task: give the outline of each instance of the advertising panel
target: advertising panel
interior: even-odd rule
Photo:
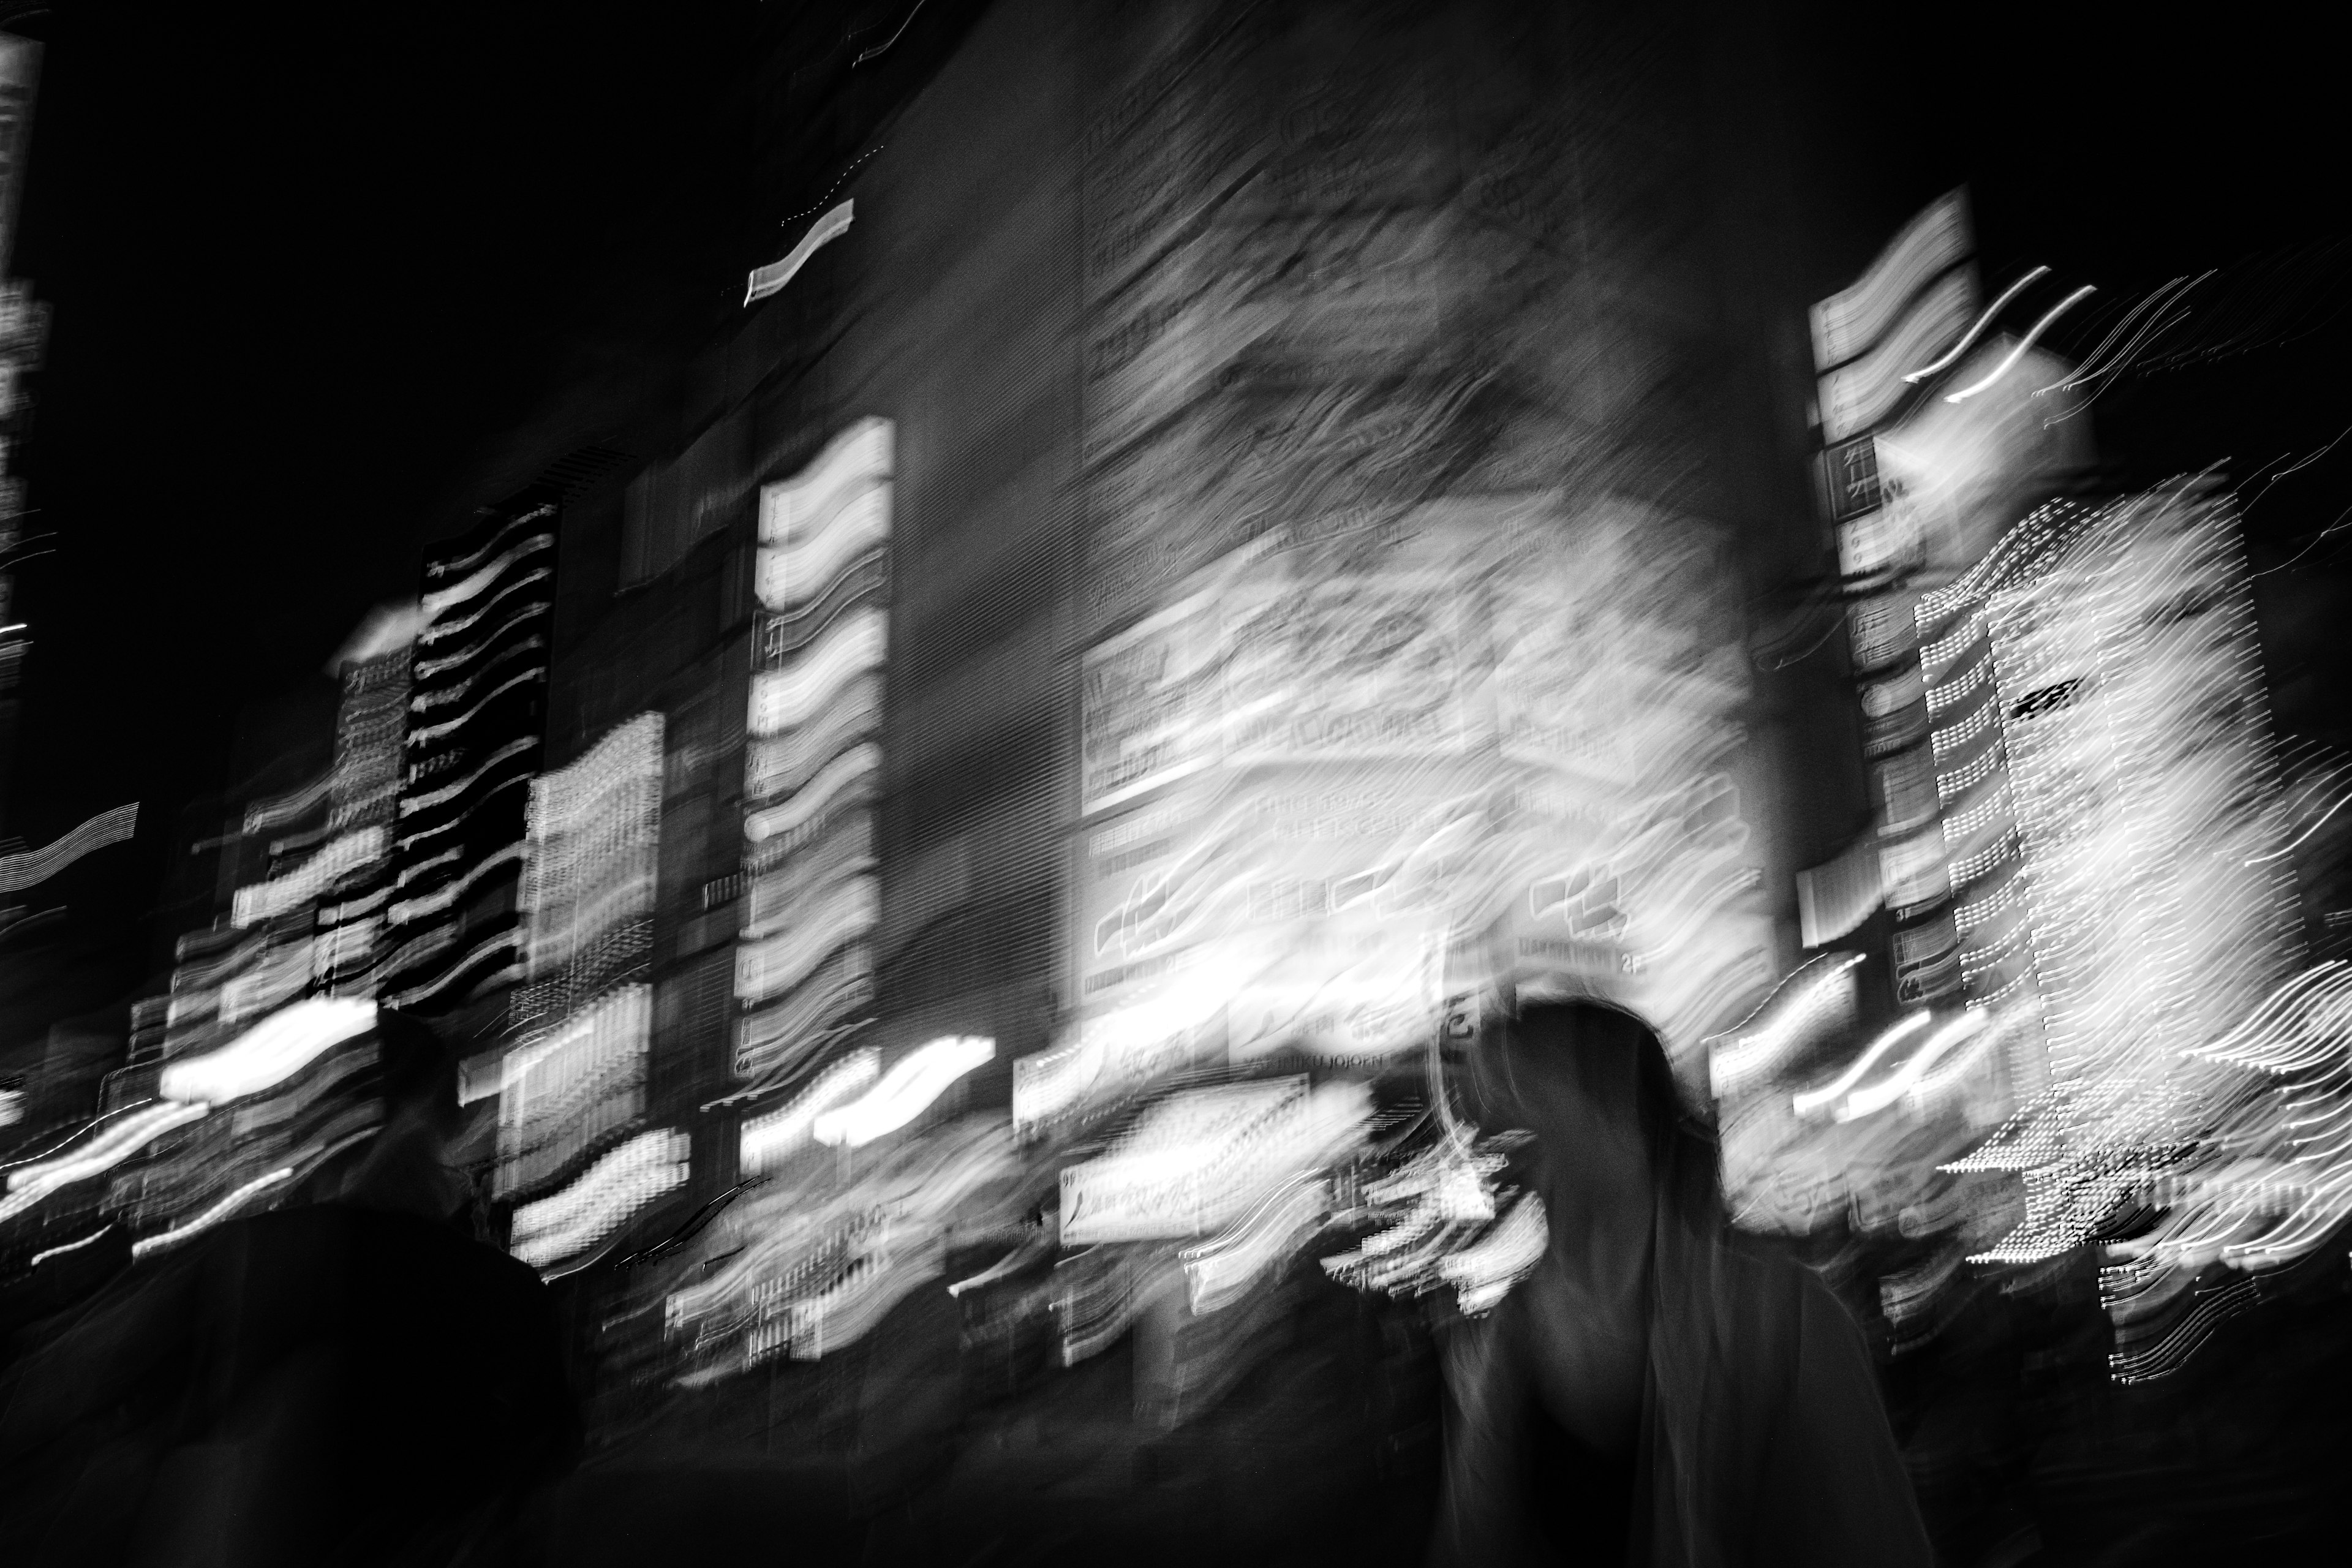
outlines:
[[[1767,921],[1747,897],[1756,884],[1734,764],[1745,679],[1738,642],[1711,597],[1716,568],[1705,536],[1672,520],[1624,504],[1573,510],[1547,497],[1521,495],[1442,502],[1361,529],[1272,534],[1198,575],[1175,605],[1097,647],[1086,663],[1086,825],[1074,846],[1076,1028],[1062,1048],[1015,1064],[1016,1119],[1027,1127],[1216,1054],[1237,1062],[1287,1049],[1323,1062],[1375,1065],[1428,1041],[1450,997],[1492,984],[1609,995],[1647,1008],[1678,1040],[1769,979]]]

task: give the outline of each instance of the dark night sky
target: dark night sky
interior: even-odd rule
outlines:
[[[505,438],[562,395],[588,435],[633,367],[688,353],[734,303],[748,196],[744,4],[613,9],[516,3],[306,9],[67,4],[17,26],[47,44],[15,267],[53,307],[52,331],[21,469],[58,550],[21,574],[19,605],[36,637],[5,830],[36,844],[122,799],[149,802],[129,888],[151,893],[173,821],[163,806],[217,787],[236,707],[310,683],[371,604],[413,593],[417,545],[460,524]]]
[[[728,318],[784,196],[751,188],[748,0],[604,9],[531,3],[322,9],[64,4],[17,28],[47,43],[15,263],[55,311],[22,471],[58,550],[21,574],[18,603],[36,637],[11,795],[1,830],[37,843],[123,799],[152,803],[137,851],[116,850],[126,913],[153,892],[173,805],[217,787],[236,707],[310,682],[370,604],[411,592],[417,544],[458,524],[509,437],[528,425],[558,451],[614,422],[632,377],[674,363]],[[2348,232],[2332,53],[2294,8],[2204,10],[2191,29],[2149,10],[1947,9],[1896,24],[1855,5],[1784,7],[1784,64],[1802,158],[1822,175],[1799,214],[1819,237],[1807,268],[1834,285],[1923,200],[1964,179],[1976,194],[1989,282],[2036,260],[2116,292],[2275,247],[2307,247]],[[2102,440],[2142,467],[2181,468],[2323,442],[2352,419],[2339,375],[2342,326],[2316,340],[2141,388],[2100,416]],[[2334,668],[2336,581],[2324,549],[2271,595],[2274,673]],[[2257,537],[2300,538],[2352,501],[2352,441],[2258,521]],[[2306,725],[2334,732],[2333,707],[2314,698]]]

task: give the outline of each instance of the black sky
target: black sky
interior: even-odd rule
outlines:
[[[417,545],[458,526],[518,430],[551,444],[618,420],[631,384],[667,370],[727,321],[789,195],[751,188],[750,0],[615,8],[479,2],[390,8],[60,5],[16,26],[47,44],[15,265],[55,310],[22,470],[58,549],[22,572],[18,602],[35,634],[5,831],[37,844],[123,799],[152,803],[122,897],[152,900],[174,805],[218,787],[232,717],[240,703],[303,688],[371,604],[412,592]],[[1807,4],[1782,10],[1783,68],[1800,158],[1816,172],[1800,215],[1814,237],[1805,264],[1833,286],[1920,203],[1962,180],[1975,192],[1989,281],[2035,261],[2112,290],[2349,234],[2334,55],[2309,8],[2209,10],[2180,21],[2143,8],[1885,9]],[[2101,438],[2145,468],[2188,468],[2320,442],[2352,420],[2337,375],[2342,330],[2327,337],[2153,384],[2101,415]],[[2274,668],[2314,672],[2304,723],[2330,730],[2340,588],[2324,550],[2272,593]],[[2261,521],[2291,544],[2352,501],[2352,442]]]

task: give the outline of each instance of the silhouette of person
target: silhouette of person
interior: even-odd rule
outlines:
[[[446,1159],[458,1118],[452,1061],[423,1026],[388,1014],[378,1021],[385,1121],[363,1146],[313,1175],[284,1207],[223,1224],[131,1268],[21,1359],[0,1391],[0,1472],[15,1477],[0,1514],[12,1561],[24,1563],[339,1564],[510,1561],[521,1552],[523,1501],[573,1458],[579,1429],[549,1293],[531,1270],[474,1237],[467,1185]]]
[[[1629,1015],[1594,1003],[1531,1005],[1473,1052],[1458,1074],[1466,1109],[1487,1130],[1528,1129],[1514,1179],[1541,1196],[1550,1237],[1540,1265],[1492,1313],[1442,1331],[1445,1451],[1433,1562],[1486,1565],[1543,1562],[1724,1568],[1772,1564],[1927,1565],[1930,1552],[1858,1327],[1826,1289],[1801,1266],[1743,1246],[1724,1225],[1713,1140],[1683,1113],[1665,1052],[1653,1032]]]

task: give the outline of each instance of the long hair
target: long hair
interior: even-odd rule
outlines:
[[[1662,1039],[1643,1020],[1622,1008],[1590,1000],[1530,1003],[1493,1026],[1461,1076],[1472,1112],[1490,1132],[1522,1124],[1541,1138],[1547,1100],[1570,1094],[1602,1120],[1639,1137],[1655,1194],[1676,1221],[1700,1237],[1712,1237],[1722,1231],[1722,1206],[1716,1138],[1706,1118],[1685,1100]]]

